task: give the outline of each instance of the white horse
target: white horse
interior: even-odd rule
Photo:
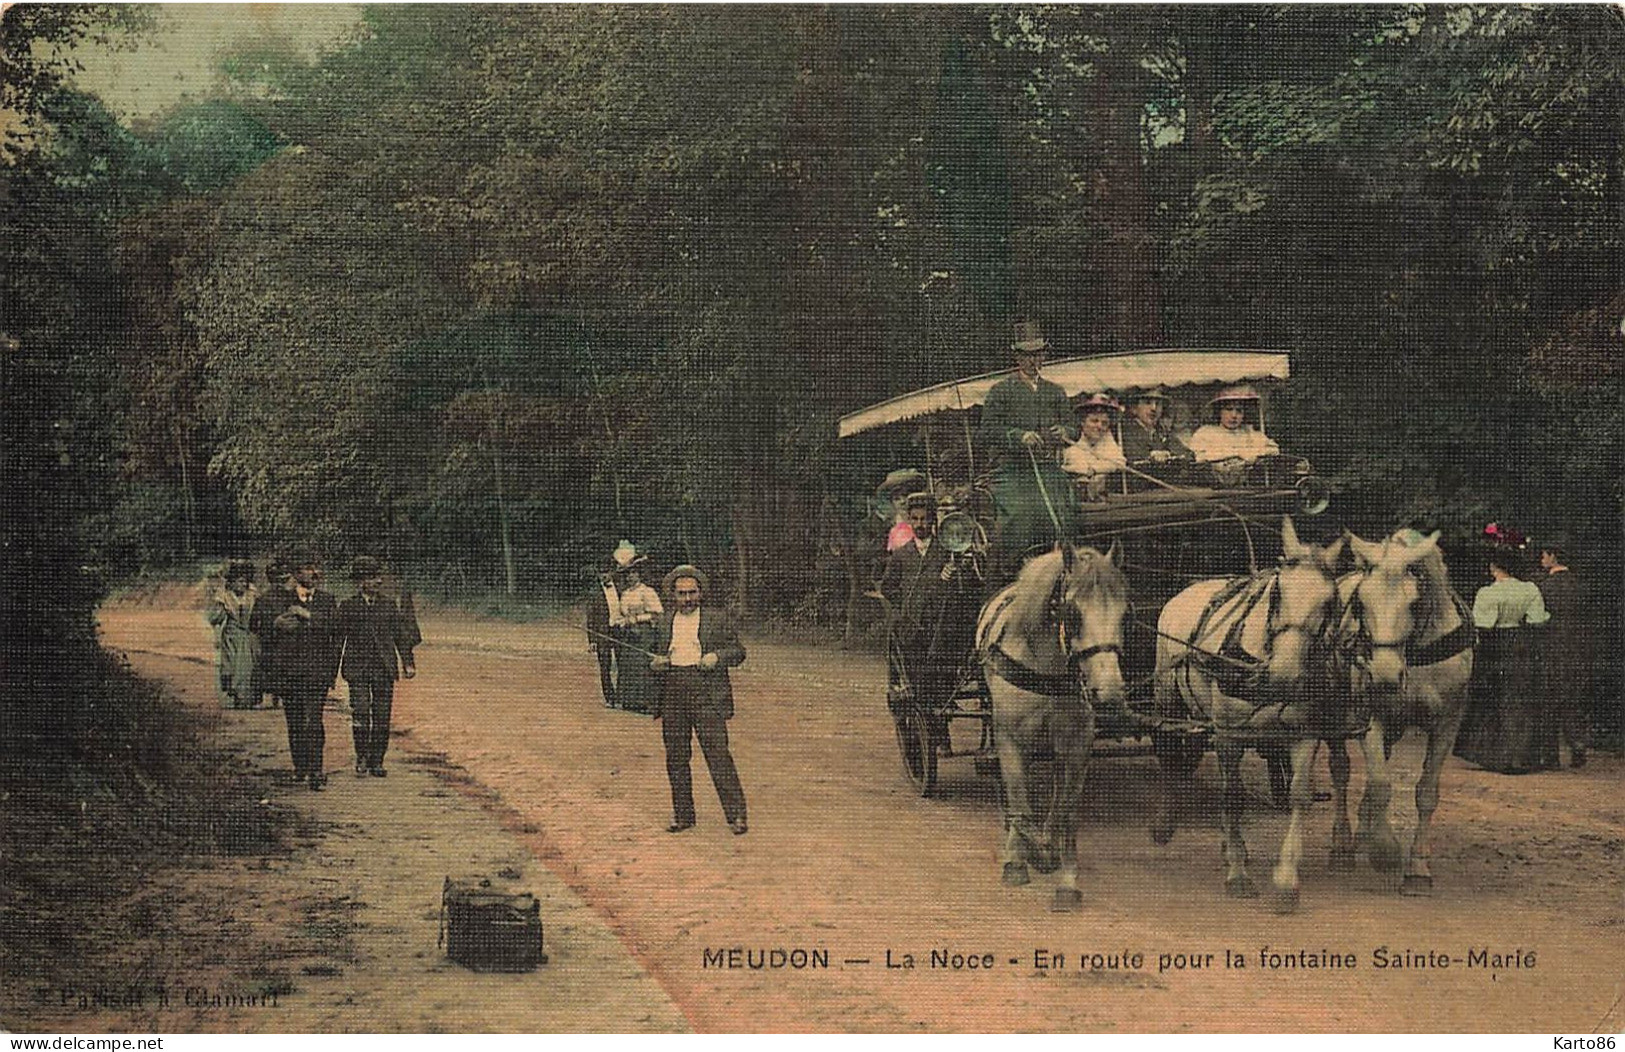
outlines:
[[[1293,768],[1290,821],[1272,877],[1277,911],[1296,909],[1305,814],[1313,796],[1309,768],[1319,740],[1348,733],[1346,695],[1334,689],[1325,658],[1338,607],[1333,571],[1344,541],[1320,548],[1300,542],[1290,518],[1283,521],[1283,565],[1250,577],[1208,580],[1192,585],[1167,602],[1159,619],[1155,687],[1158,712],[1176,712],[1183,707],[1211,721],[1222,782],[1223,856],[1226,864],[1225,889],[1232,897],[1254,897],[1258,892],[1246,868],[1247,856],[1241,828],[1245,797],[1239,767],[1246,748],[1270,741],[1289,741]],[[1151,831],[1154,840],[1165,844],[1174,833],[1174,810],[1193,793],[1189,764],[1162,753],[1161,804]]]
[[[1372,724],[1362,743],[1367,783],[1360,803],[1358,836],[1351,832],[1348,811],[1349,758],[1343,741],[1332,743],[1329,754],[1336,812],[1333,833],[1332,866],[1351,867],[1358,847],[1364,844],[1373,867],[1386,873],[1400,866],[1400,847],[1387,818],[1392,788],[1386,752],[1411,726],[1426,732],[1425,761],[1415,787],[1416,828],[1400,889],[1408,895],[1431,892],[1431,820],[1438,804],[1440,776],[1444,762],[1451,753],[1468,703],[1473,661],[1474,630],[1465,605],[1450,587],[1435,533],[1423,539],[1405,530],[1377,544],[1349,535],[1348,542],[1362,568],[1338,581],[1346,608],[1338,637],[1355,699],[1370,707]]]
[[[1108,554],[1066,544],[1027,563],[1014,582],[987,601],[978,620],[975,643],[985,666],[992,703],[993,735],[1003,781],[1005,834],[1001,857],[1003,882],[1014,887],[1029,883],[1028,860],[1041,872],[1060,869],[1052,908],[1058,911],[1078,910],[1083,899],[1077,884],[1077,828],[1084,780],[1094,738],[1094,705],[1122,705],[1125,691],[1120,666],[1123,621],[1127,608],[1127,588],[1115,544]],[[1046,751],[1054,756],[1054,768],[1047,793],[1034,793],[1028,763]],[[1035,819],[1034,796],[1043,798]]]

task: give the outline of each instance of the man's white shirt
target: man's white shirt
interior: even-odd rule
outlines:
[[[698,637],[700,614],[697,609],[691,613],[676,612],[672,617],[672,635],[669,657],[672,667],[698,667],[703,654]]]

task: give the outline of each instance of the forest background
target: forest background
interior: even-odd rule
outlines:
[[[751,619],[804,628],[840,625],[870,493],[885,469],[920,458],[912,434],[837,445],[833,422],[846,411],[927,384],[1004,367],[1013,317],[1041,319],[1058,356],[1160,346],[1290,348],[1295,376],[1273,408],[1272,428],[1338,486],[1337,515],[1369,536],[1411,524],[1465,543],[1493,519],[1541,537],[1562,532],[1617,619],[1621,512],[1621,12],[1604,6],[1158,7],[464,7],[435,4],[360,9],[354,29],[315,55],[275,35],[222,57],[217,89],[133,120],[73,84],[76,48],[136,43],[163,23],[164,8],[14,5],[0,23],[5,119],[0,327],[6,501],[1,586],[9,684],[39,685],[94,647],[93,608],[111,585],[137,576],[313,544],[335,569],[363,552],[382,556],[419,589],[467,601],[545,604],[578,596],[621,536],[665,562],[700,561]]]

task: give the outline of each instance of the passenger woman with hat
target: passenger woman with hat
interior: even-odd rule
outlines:
[[[1207,463],[1233,462],[1237,464],[1252,464],[1261,457],[1280,453],[1279,445],[1256,428],[1259,395],[1251,385],[1237,385],[1222,390],[1209,402],[1215,421],[1201,427],[1192,435],[1189,446],[1197,461]]]
[[[1123,408],[1114,400],[1103,394],[1095,394],[1080,406],[1082,421],[1079,439],[1065,448],[1061,456],[1061,469],[1084,483],[1090,499],[1098,499],[1103,493],[1107,473],[1122,470],[1126,463],[1123,451],[1113,435],[1114,415]]]

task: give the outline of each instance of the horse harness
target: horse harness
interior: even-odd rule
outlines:
[[[1422,668],[1443,662],[1477,646],[1477,630],[1473,623],[1470,610],[1462,597],[1451,589],[1449,596],[1458,616],[1458,627],[1426,644],[1418,645],[1414,638],[1415,633],[1405,639],[1385,642],[1375,640],[1362,620],[1356,631],[1347,634],[1340,642],[1339,656],[1357,660],[1370,657],[1376,649],[1403,649],[1407,666]],[[1358,589],[1357,585],[1350,593],[1350,599],[1343,609],[1344,616],[1354,608]]]
[[[1083,696],[1083,689],[1079,681],[1079,670],[1084,662],[1101,653],[1114,653],[1121,657],[1121,646],[1115,642],[1098,644],[1076,651],[1069,650],[1068,619],[1060,613],[1064,576],[1057,584],[1050,597],[1048,607],[1051,619],[1057,623],[1060,648],[1067,657],[1067,673],[1043,673],[1015,659],[994,641],[985,648],[987,666],[996,675],[1018,689],[1026,692],[1060,699],[1077,700]],[[1005,594],[991,615],[997,619],[1014,599],[1014,594]]]

